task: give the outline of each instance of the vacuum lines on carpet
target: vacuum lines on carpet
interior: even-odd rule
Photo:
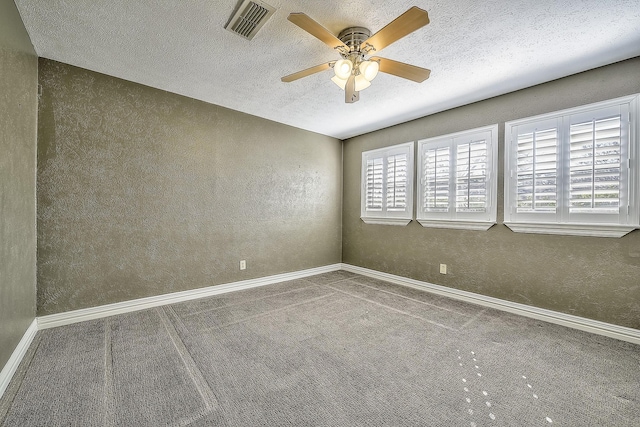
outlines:
[[[514,426],[576,425],[635,426],[640,407],[640,349],[637,345],[455,300],[343,271],[337,271],[292,281],[39,331],[0,403],[0,425],[169,426]]]

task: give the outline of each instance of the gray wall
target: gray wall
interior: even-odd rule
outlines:
[[[43,90],[39,111],[38,134],[38,316],[138,298],[328,265],[341,261],[342,146],[341,141],[154,89],[45,59],[40,59],[40,80]],[[247,270],[239,271],[239,260],[247,260]]]
[[[37,57],[15,6],[12,0],[0,0],[0,293],[0,370],[2,369],[35,316],[36,286],[36,144],[37,96]]]
[[[414,220],[406,227],[367,225],[360,220],[360,167],[362,151],[492,124],[499,123],[499,194],[498,223],[503,222],[504,122],[511,120],[640,92],[640,57],[423,118],[351,139],[344,143],[343,262],[389,273],[508,300],[634,328],[640,327],[640,230],[619,239],[522,234],[512,233],[506,226],[499,224],[484,232],[424,228]],[[448,275],[439,275],[439,263],[447,263]]]

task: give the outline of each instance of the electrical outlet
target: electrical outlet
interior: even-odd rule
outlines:
[[[445,264],[440,264],[440,273],[443,274],[447,274],[447,265]]]
[[[241,260],[239,264],[240,271],[241,270],[245,270],[246,268],[246,260]]]

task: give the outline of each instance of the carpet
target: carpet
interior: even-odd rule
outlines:
[[[343,271],[338,271],[282,283],[39,331],[0,403],[0,426],[471,426],[637,426],[640,409],[640,346],[455,300]]]

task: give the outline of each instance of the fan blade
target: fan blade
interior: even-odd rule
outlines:
[[[346,48],[343,42],[336,37],[325,28],[304,13],[292,13],[288,16],[288,20],[295,24],[323,42],[333,49],[337,48],[341,46]]]
[[[414,6],[365,41],[360,46],[361,50],[365,48],[367,44],[372,45],[378,52],[384,48],[429,23],[428,15],[426,11]]]
[[[345,86],[345,103],[356,103],[359,99],[359,92],[355,91],[355,76],[352,74],[348,79]]]
[[[371,60],[379,62],[379,71],[397,76],[403,78],[411,80],[415,82],[420,83],[429,78],[431,70],[400,62],[380,57],[372,57]]]
[[[330,62],[322,64],[300,71],[286,76],[281,78],[281,82],[291,82],[304,77],[323,71],[330,68],[335,61],[330,61]]]

